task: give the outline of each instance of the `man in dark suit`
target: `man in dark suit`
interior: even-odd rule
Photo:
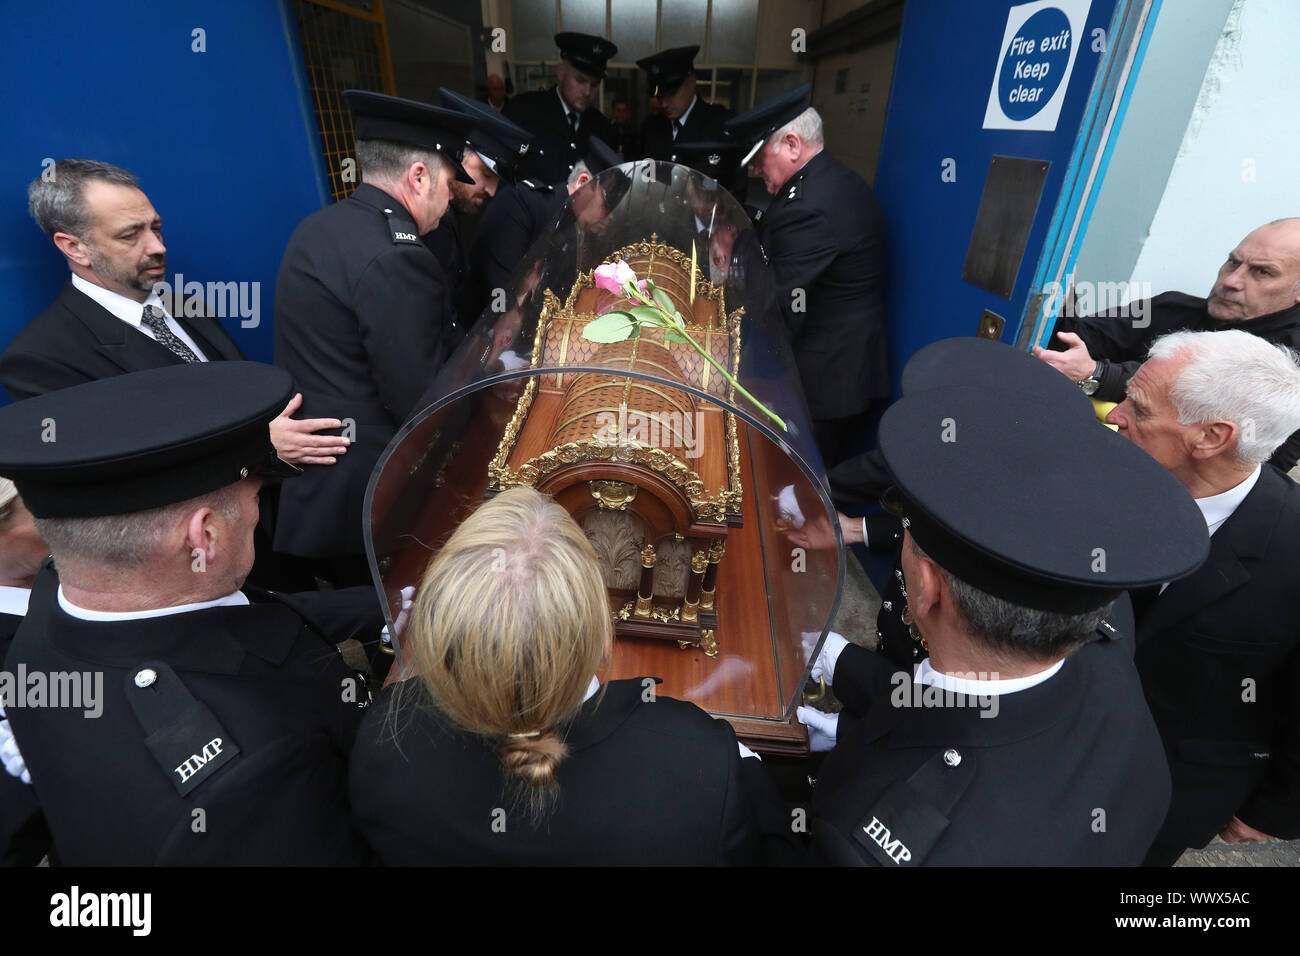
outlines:
[[[1034,348],[1034,354],[1080,385],[1085,393],[1106,401],[1123,401],[1125,385],[1145,358],[1152,341],[1173,331],[1216,331],[1238,328],[1276,344],[1300,349],[1300,216],[1273,221],[1254,230],[1229,253],[1218,272],[1208,299],[1173,291],[1117,307],[1102,314],[1079,317],[1064,315],[1058,319],[1050,349]],[[1287,472],[1300,460],[1300,432],[1294,433],[1279,447],[1269,461]]]
[[[724,137],[724,123],[733,116],[731,111],[720,105],[703,101],[696,95],[696,80],[693,61],[700,47],[692,45],[663,51],[636,62],[647,74],[650,95],[658,98],[663,107],[660,114],[647,117],[641,128],[642,151],[645,158],[686,164],[717,180],[734,192],[739,187],[737,157],[729,152],[678,151],[677,142],[721,141]],[[720,155],[726,165],[707,162],[710,155]]]
[[[435,228],[448,207],[453,176],[471,184],[460,163],[466,138],[475,121],[463,113],[374,93],[345,90],[343,100],[353,111],[362,184],[346,199],[312,214],[297,227],[287,246],[277,280],[275,308],[275,361],[292,375],[304,398],[304,411],[339,419],[353,439],[349,454],[333,468],[308,467],[299,480],[282,487],[275,550],[314,561],[317,574],[338,586],[371,582],[363,547],[362,504],[371,471],[399,426],[417,409],[417,404],[460,338],[445,273],[419,237]]]
[[[617,97],[612,101],[610,118],[616,139],[610,144],[626,162],[641,158],[639,133],[632,124],[630,105],[625,97]]]
[[[827,676],[844,706],[838,743],[820,770],[813,794],[813,850],[823,862],[883,865],[1133,865],[1140,862],[1163,821],[1171,790],[1158,732],[1147,710],[1132,658],[1132,640],[1103,623],[1122,590],[1189,574],[1204,561],[1210,543],[1196,506],[1170,474],[1078,409],[1068,392],[1045,392],[1018,407],[1011,424],[1006,411],[1035,386],[1032,357],[1011,353],[1021,363],[989,386],[948,386],[910,391],[883,416],[880,449],[902,498],[904,539],[900,556],[905,616],[930,653],[914,673],[860,647],[827,638],[812,673]],[[1112,484],[1097,481],[1093,472],[1122,477],[1127,496],[1120,504]],[[997,482],[972,481],[972,475],[998,474]]]
[[[1154,342],[1150,358],[1127,383],[1128,396],[1106,419],[1168,469],[1196,500],[1211,535],[1210,557],[1195,574],[1167,585],[1134,592],[1138,640],[1137,663],[1150,708],[1162,735],[1173,778],[1173,799],[1168,817],[1147,861],[1151,865],[1171,865],[1187,847],[1202,847],[1217,834],[1229,843],[1300,837],[1300,630],[1300,590],[1296,586],[1296,569],[1300,564],[1300,488],[1266,460],[1300,425],[1300,371],[1292,354],[1242,330],[1173,333]]]
[[[873,405],[887,400],[890,394],[884,301],[885,279],[885,230],[882,208],[868,184],[824,150],[820,115],[806,106],[810,85],[803,85],[730,120],[727,125],[735,137],[752,147],[741,165],[751,162],[773,200],[758,222],[759,236],[773,271],[778,298],[809,407],[814,435],[827,468],[855,453],[869,426]]]
[[[502,114],[536,136],[540,152],[526,169],[529,175],[548,185],[555,186],[565,182],[576,162],[586,154],[589,137],[595,136],[607,143],[615,142],[616,133],[609,121],[596,106],[607,63],[617,52],[616,45],[600,37],[566,31],[555,36],[561,59],[557,72],[557,84],[545,90],[519,94],[507,102]]]
[[[66,158],[28,186],[30,213],[66,259],[73,275],[52,306],[21,330],[0,358],[0,381],[15,401],[85,382],[140,370],[184,363],[243,359],[243,354],[217,319],[200,314],[176,292],[168,304],[154,291],[166,275],[166,250],[161,238],[161,219],[131,173],[106,163]],[[290,417],[301,405],[301,396],[295,396],[272,424],[272,437],[281,459],[294,464],[327,464],[346,452],[346,443],[317,431],[340,426],[337,420],[295,420]]]

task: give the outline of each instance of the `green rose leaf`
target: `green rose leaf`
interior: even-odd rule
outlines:
[[[667,313],[672,314],[675,310],[674,305],[669,295],[661,289],[655,288],[652,293],[653,301]]]
[[[682,335],[671,329],[666,329],[664,333],[665,340],[670,343],[687,344],[688,340]]]
[[[634,306],[629,310],[632,317],[638,322],[642,322],[647,323],[653,327],[663,327],[665,324],[665,318],[658,310],[647,306]]]
[[[638,327],[632,316],[625,311],[613,311],[600,316],[585,326],[582,333],[583,338],[596,343],[607,344],[623,341],[634,335]]]

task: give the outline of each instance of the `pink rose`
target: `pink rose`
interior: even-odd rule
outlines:
[[[600,266],[594,270],[594,282],[597,287],[615,293],[621,292],[624,284],[629,281],[636,281],[636,275],[624,261],[620,260],[614,263]]]

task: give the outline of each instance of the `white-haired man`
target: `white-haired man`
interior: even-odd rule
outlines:
[[[858,452],[874,406],[890,396],[884,296],[885,282],[885,227],[880,205],[869,185],[824,149],[821,117],[806,104],[810,86],[804,85],[731,119],[725,126],[737,140],[752,146],[742,164],[750,163],[774,199],[759,220],[759,236],[775,275],[777,294],[810,410],[814,434],[827,468]]]
[[[1171,864],[1188,847],[1203,847],[1216,833],[1229,843],[1300,837],[1300,630],[1300,591],[1294,579],[1300,560],[1300,488],[1266,461],[1300,425],[1300,372],[1293,353],[1239,329],[1214,332],[1176,332],[1154,341],[1149,357],[1128,383],[1126,399],[1106,419],[1166,467],[1188,490],[1204,514],[1211,536],[1211,556],[1195,574],[1167,586],[1134,593],[1138,633],[1137,663],[1150,707],[1161,732],[1173,776],[1172,808],[1146,862],[1153,865]]]
[[[1254,230],[1226,255],[1207,299],[1171,291],[1094,316],[1059,318],[1051,350],[1035,348],[1033,353],[1079,384],[1087,394],[1106,401],[1122,401],[1125,383],[1133,376],[1154,339],[1174,331],[1215,331],[1238,328],[1276,344],[1300,349],[1300,216],[1275,220]],[[1290,470],[1300,458],[1300,431],[1289,436],[1269,459],[1283,471]]]

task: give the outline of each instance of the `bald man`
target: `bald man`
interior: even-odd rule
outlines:
[[[1300,217],[1278,219],[1254,230],[1227,254],[1207,299],[1169,291],[1141,303],[1133,303],[1099,315],[1079,318],[1063,316],[1058,320],[1050,350],[1035,347],[1033,354],[1062,372],[1096,399],[1123,402],[1128,382],[1145,359],[1152,341],[1173,331],[1219,331],[1238,328],[1277,344],[1300,349]],[[1269,462],[1288,472],[1300,459],[1300,431],[1280,446]]]

